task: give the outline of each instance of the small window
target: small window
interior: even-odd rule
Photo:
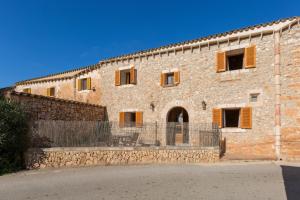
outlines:
[[[87,78],[83,78],[85,79],[81,79],[81,90],[87,90]]]
[[[23,92],[26,93],[31,94],[31,88],[27,88],[23,89]]]
[[[49,96],[54,97],[55,95],[55,87],[51,87],[50,89],[49,87]]]
[[[125,112],[124,121],[125,125],[124,123],[125,127],[135,127],[136,125],[136,113],[134,112]]]
[[[258,98],[259,94],[257,93],[253,94],[250,94],[250,102],[257,102],[258,100]]]
[[[120,71],[120,75],[121,81],[120,79],[121,85],[133,84],[132,80],[134,79],[131,78],[131,74],[130,69],[125,69],[127,70],[122,70]]]
[[[165,84],[166,86],[170,86],[174,85],[174,73],[167,73],[166,76],[165,80]]]
[[[239,107],[238,109],[223,109],[223,126],[224,128],[228,127],[232,128],[235,127],[235,128],[239,127],[240,111]]]
[[[231,71],[236,70],[243,69],[244,63],[244,49],[237,49],[239,50],[234,50],[226,52],[226,59],[227,67],[226,65],[227,71]]]

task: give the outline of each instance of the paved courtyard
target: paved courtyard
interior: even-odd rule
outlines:
[[[68,169],[59,169],[32,171],[21,172],[0,177],[0,200],[30,200],[34,199],[43,200],[55,199],[74,200],[93,199],[97,200],[106,199],[110,200],[117,199],[136,199],[140,200],[145,199],[162,199],[166,200],[171,199],[226,199],[230,200],[237,199],[256,199],[254,200],[266,199],[277,200],[287,199],[291,200],[300,198],[300,164],[278,164],[261,162],[263,163],[226,163],[195,165],[157,165],[135,166],[115,166]]]

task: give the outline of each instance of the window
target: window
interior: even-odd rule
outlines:
[[[119,115],[119,126],[122,127],[142,127],[143,121],[143,113],[141,112],[120,112]]]
[[[54,97],[55,95],[55,87],[50,87],[52,88],[48,88],[47,91],[47,96],[49,96]]]
[[[83,79],[78,79],[78,84],[77,88],[78,86],[78,91],[87,90],[91,90],[91,78],[81,78]]]
[[[179,84],[180,82],[180,75],[179,71],[174,71],[176,72],[161,73],[161,86],[174,86]]]
[[[31,88],[27,88],[23,89],[23,92],[26,93],[31,94]]]
[[[241,108],[230,108],[232,109],[227,108],[223,109],[219,108],[214,108],[212,111],[212,122],[217,125],[221,128],[232,127],[238,128],[251,129],[252,127],[252,108],[250,107],[243,107]]]
[[[134,127],[136,122],[136,113],[134,112],[126,112],[125,115],[125,119],[124,124],[125,122],[125,127]]]
[[[243,69],[244,65],[243,63],[244,59],[244,49],[240,49],[238,50],[237,50],[226,52],[227,66],[227,71],[229,71]]]
[[[131,69],[117,70],[115,72],[115,84],[116,86],[132,84],[136,84],[136,69],[133,67],[129,68]]]
[[[223,127],[237,127],[235,128],[239,127],[240,110],[241,109],[224,109],[223,112]]]
[[[256,47],[257,46],[253,45],[245,48],[238,49],[222,52],[217,52],[216,57],[216,70],[217,72],[221,72],[237,70],[245,68],[255,68],[256,66]]]
[[[122,70],[120,71],[121,75],[121,79],[120,82],[121,80],[121,85],[132,84],[131,77],[130,69],[126,70]]]
[[[250,102],[257,102],[258,100],[258,98],[259,94],[257,93],[253,94],[250,94]]]
[[[166,86],[170,85],[174,85],[174,73],[167,73],[166,76],[165,81],[165,85],[168,85]]]

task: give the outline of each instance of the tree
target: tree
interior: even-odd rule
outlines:
[[[22,110],[21,106],[18,104],[10,102],[0,98],[0,175],[6,173],[16,171],[24,168],[24,152],[27,150],[29,141],[28,136],[28,127],[26,114]]]

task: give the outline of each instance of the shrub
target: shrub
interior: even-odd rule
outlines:
[[[10,103],[5,100],[0,100],[0,175],[6,173],[16,171],[22,169],[24,166],[24,153],[28,147],[28,137],[27,135],[28,131],[28,127],[25,113],[24,113],[19,105],[15,103]]]

